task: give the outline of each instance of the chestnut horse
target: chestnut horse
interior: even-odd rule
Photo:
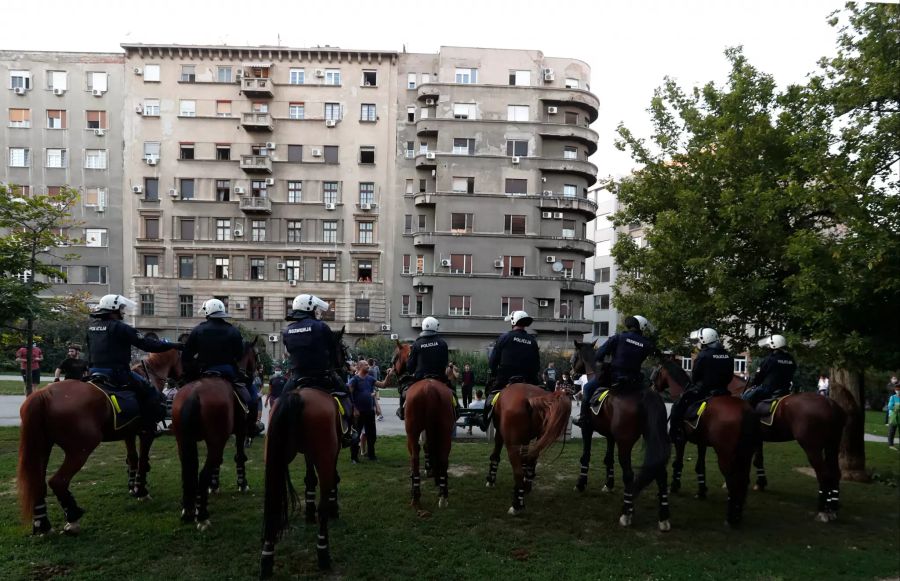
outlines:
[[[124,440],[127,452],[129,494],[139,499],[148,499],[147,474],[150,470],[149,453],[155,435],[144,430],[140,418],[116,431],[114,423],[115,410],[108,397],[92,384],[77,380],[66,380],[52,383],[28,396],[20,409],[21,425],[17,476],[18,494],[23,520],[32,523],[32,534],[45,534],[52,530],[46,503],[48,461],[53,446],[58,444],[65,454],[62,464],[48,482],[62,507],[66,518],[65,533],[76,534],[80,531],[80,519],[84,513],[69,490],[70,481],[82,468],[90,455],[101,442]],[[149,354],[145,361],[147,370],[156,378],[176,378],[181,374],[180,351],[171,350],[161,353]],[[140,437],[140,456],[135,449],[135,437]],[[165,381],[156,381],[153,385],[159,390]]]
[[[618,446],[618,459],[623,472],[624,491],[622,512],[619,519],[620,525],[627,527],[633,523],[634,502],[638,493],[655,480],[658,487],[658,525],[660,531],[666,532],[671,529],[666,466],[669,455],[669,444],[666,427],[667,421],[665,405],[658,394],[648,389],[643,389],[637,392],[618,393],[612,389],[596,416],[590,409],[584,409],[583,414],[590,423],[582,432],[584,450],[581,459],[581,471],[576,488],[582,492],[586,486],[593,431],[607,437],[607,482],[603,489],[608,492],[612,487],[612,456],[614,447]],[[590,378],[596,374],[592,366],[596,350],[591,343],[576,342],[571,364],[573,374],[585,374]],[[643,436],[645,443],[645,459],[636,479],[631,464],[631,456],[634,445]],[[591,402],[583,401],[581,406],[589,406]]]
[[[758,421],[749,404],[737,398],[724,396],[710,398],[695,427],[685,420],[683,426],[686,439],[698,446],[698,457],[696,467],[698,486],[697,498],[705,500],[708,490],[705,480],[705,457],[707,447],[712,447],[716,452],[720,470],[725,478],[728,495],[726,522],[732,527],[740,524],[748,491],[751,460],[760,438]],[[690,379],[680,365],[670,360],[662,360],[652,375],[652,384],[657,391],[682,392],[690,385]],[[682,440],[675,443],[676,455],[673,465],[673,473],[671,487],[672,492],[680,491],[685,446],[686,442]]]
[[[245,465],[247,458],[244,449],[249,420],[242,404],[238,404],[235,391],[230,381],[223,377],[203,377],[180,388],[173,402],[172,411],[172,428],[176,438],[181,465],[182,495],[182,523],[197,522],[198,529],[204,530],[210,526],[208,507],[208,496],[210,492],[217,492],[219,487],[219,470],[223,460],[224,448],[231,435],[235,435],[236,447],[235,458],[238,490],[242,492],[250,490],[246,479]],[[249,383],[253,380],[257,368],[256,339],[252,343],[244,342],[243,353],[238,365]],[[206,441],[207,455],[203,467],[199,470],[198,445],[199,441]]]
[[[318,522],[317,556],[319,567],[325,569],[330,568],[331,560],[328,541],[328,519],[338,517],[337,486],[340,480],[337,470],[337,461],[341,446],[341,416],[337,401],[326,388],[306,387],[285,392],[276,401],[267,429],[265,445],[265,483],[263,525],[263,545],[260,563],[260,578],[264,579],[273,576],[275,545],[289,524],[289,516],[299,500],[290,478],[289,465],[299,452],[304,455],[306,466],[305,516],[308,523]],[[332,333],[336,348],[333,369],[342,375],[348,372],[347,351],[342,341],[344,330]],[[318,511],[315,504],[315,489],[317,484],[321,484]]]
[[[410,463],[412,507],[421,512],[420,438],[424,431],[425,437],[426,477],[432,475],[439,490],[438,507],[448,507],[448,473],[452,434],[455,424],[455,412],[451,389],[444,383],[436,379],[423,379],[412,383],[407,392],[405,407],[405,426]],[[398,342],[392,360],[392,369],[395,376],[400,377],[405,371],[411,348],[410,344]]]

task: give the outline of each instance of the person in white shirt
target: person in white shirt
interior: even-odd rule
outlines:
[[[477,390],[475,393],[475,399],[469,403],[468,409],[478,409],[483,410],[485,405],[484,394],[482,390]],[[468,428],[468,434],[472,435],[472,428],[470,425]]]
[[[829,378],[825,374],[821,374],[819,377],[817,390],[818,394],[827,397],[829,394],[829,389],[830,385]]]

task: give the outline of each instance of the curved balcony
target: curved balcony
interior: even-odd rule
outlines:
[[[441,127],[443,121],[452,121],[454,120],[449,120],[429,118],[427,119],[421,119],[416,122],[416,135],[422,137],[426,136],[437,135]]]
[[[599,137],[597,133],[589,128],[576,125],[555,123],[542,123],[538,125],[537,133],[543,138],[548,139],[573,140],[587,146],[589,155],[595,153],[597,149]]]
[[[568,291],[578,293],[584,295],[589,295],[594,293],[594,281],[583,279],[567,279],[563,278],[561,282],[561,289],[563,292]]]
[[[597,119],[599,110],[599,100],[597,96],[585,90],[577,89],[570,89],[551,87],[547,88],[541,87],[536,89],[540,92],[540,99],[546,104],[551,105],[574,106],[584,110],[588,113],[589,122],[593,122]]]
[[[426,83],[419,86],[417,90],[417,100],[424,101],[427,99],[432,99],[436,102],[440,95],[441,83]]]
[[[597,204],[593,201],[583,197],[547,196],[543,196],[540,205],[541,209],[545,211],[556,211],[565,210],[580,213],[590,220],[596,218]]]
[[[535,246],[540,249],[557,252],[562,251],[575,252],[587,256],[594,256],[596,249],[596,243],[592,240],[580,238],[546,237],[535,237]]]
[[[429,152],[425,153],[421,153],[416,155],[415,159],[415,163],[417,168],[435,168],[437,165],[437,156],[436,152]]]
[[[415,247],[434,247],[435,243],[434,236],[434,232],[420,232],[413,234],[413,243]]]
[[[597,96],[587,90],[579,89],[569,89],[558,87],[498,85],[492,84],[463,84],[434,82],[420,85],[417,90],[417,100],[424,103],[430,98],[437,102],[442,92],[452,100],[466,98],[477,97],[486,92],[496,93],[498,91],[512,92],[517,91],[527,92],[534,91],[537,97],[546,104],[578,107],[587,113],[590,122],[597,120],[599,109],[599,100]]]
[[[436,199],[437,194],[433,193],[418,193],[414,195],[414,205],[417,207],[434,207],[436,204]]]
[[[555,173],[575,174],[585,178],[590,186],[596,183],[598,170],[596,166],[592,163],[585,161],[569,159],[547,158],[528,158],[528,162],[535,164],[544,172]]]

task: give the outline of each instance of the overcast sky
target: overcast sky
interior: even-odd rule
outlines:
[[[401,50],[404,44],[409,52],[436,52],[441,45],[536,49],[548,56],[579,58],[592,66],[592,91],[600,97],[600,117],[593,127],[600,135],[600,148],[592,160],[600,167],[600,175],[620,175],[631,170],[630,158],[613,148],[614,130],[620,121],[640,135],[649,133],[647,106],[654,90],[668,74],[687,86],[722,80],[727,70],[723,49],[742,44],[751,63],[773,76],[780,85],[803,81],[821,56],[834,54],[836,33],[826,22],[827,15],[844,4],[836,0],[758,0],[752,1],[720,0],[517,1],[465,0],[371,1],[351,0],[284,1],[100,0],[76,2],[70,0],[30,0],[2,8],[6,22],[0,42],[1,49],[80,51],[119,51],[122,42],[237,45],[276,44],[303,47],[327,44],[344,48]]]

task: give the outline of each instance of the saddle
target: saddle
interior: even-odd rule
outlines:
[[[769,398],[756,404],[754,411],[759,417],[761,423],[767,426],[771,426],[774,420],[774,416],[778,407],[783,400],[790,396],[790,394],[787,395],[777,396],[773,398]]]
[[[141,411],[136,393],[111,384],[109,377],[101,374],[93,374],[87,383],[103,393],[109,403],[113,413],[113,427],[115,431],[125,428],[141,417]]]

